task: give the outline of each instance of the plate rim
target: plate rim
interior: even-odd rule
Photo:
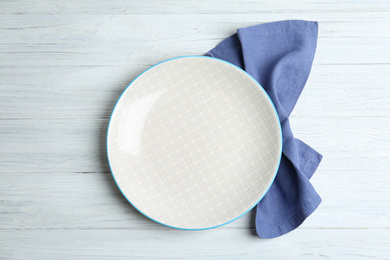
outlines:
[[[222,226],[226,225],[240,218],[245,215],[250,211],[262,200],[269,190],[273,183],[279,170],[283,147],[283,137],[279,115],[272,100],[271,99],[268,94],[258,81],[253,78],[249,73],[237,66],[231,63],[224,60],[213,57],[208,56],[196,55],[187,55],[183,56],[180,56],[161,61],[153,65],[139,74],[138,76],[134,78],[122,92],[118,98],[113,108],[108,122],[106,134],[106,154],[109,168],[112,176],[116,185],[126,200],[139,212],[144,216],[151,220],[164,226],[176,229],[193,231],[213,229]],[[209,227],[201,228],[193,228],[195,229],[178,227],[166,224],[159,221],[149,216],[139,209],[130,201],[122,190],[118,183],[116,179],[110,163],[108,147],[108,140],[111,120],[115,112],[117,106],[122,97],[126,92],[129,87],[140,77],[148,71],[159,65],[172,60],[184,58],[192,58],[190,57],[198,58],[202,58],[216,60],[223,62],[240,70],[250,77],[263,92],[270,102],[276,116],[278,124],[280,139],[280,150],[279,154],[278,165],[274,174],[272,180],[266,190],[259,199],[256,203],[243,213],[237,217],[224,223],[217,225]]]

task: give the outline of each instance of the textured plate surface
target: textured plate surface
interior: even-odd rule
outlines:
[[[173,59],[161,63],[144,72],[132,82],[119,99],[111,116],[107,137],[107,150],[110,167],[116,182],[123,194],[135,208],[151,219],[167,226],[185,229],[203,229],[215,227],[225,224],[241,216],[254,207],[267,191],[277,173],[282,147],[280,125],[276,112],[271,101],[259,84],[244,71],[226,62],[217,59],[199,56],[192,56]]]

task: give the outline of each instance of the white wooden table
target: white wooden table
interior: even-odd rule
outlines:
[[[376,1],[217,1],[167,1],[129,0],[41,1],[0,0],[0,259],[101,259],[163,257],[167,259],[187,257],[193,258],[314,259],[325,257],[340,259],[390,259],[390,1]],[[320,24],[318,46],[313,69],[304,91],[292,115],[291,122],[295,135],[305,141],[324,155],[324,160],[311,181],[324,200],[317,211],[298,229],[280,238],[260,241],[254,234],[253,214],[249,214],[228,225],[208,231],[181,231],[159,225],[142,216],[124,199],[115,185],[107,165],[105,146],[105,136],[109,115],[119,95],[135,76],[157,62],[177,56],[203,54],[240,27],[286,19],[317,20]]]

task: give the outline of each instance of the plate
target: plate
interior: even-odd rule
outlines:
[[[161,224],[175,228],[196,230],[217,227],[235,220],[253,208],[266,193],[274,179],[280,162],[282,146],[282,138],[280,124],[275,108],[263,88],[246,72],[227,62],[214,58],[199,56],[187,56],[164,61],[150,68],[135,79],[124,91],[114,107],[109,123],[107,135],[107,151],[110,168],[116,183],[125,197],[136,209],[149,218]]]

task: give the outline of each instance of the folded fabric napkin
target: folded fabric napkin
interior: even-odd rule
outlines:
[[[238,29],[237,33],[226,39],[205,55],[227,61],[243,69],[258,81],[268,94],[273,102],[278,113],[282,129],[283,143],[282,157],[277,175],[269,190],[257,206],[256,219],[256,230],[259,237],[264,238],[272,238],[280,236],[296,228],[317,208],[321,201],[320,197],[314,189],[309,180],[317,168],[322,158],[320,154],[306,144],[294,137],[291,131],[288,117],[291,113],[304,87],[310,72],[316,48],[318,31],[318,22],[291,20],[262,24],[240,29]]]

